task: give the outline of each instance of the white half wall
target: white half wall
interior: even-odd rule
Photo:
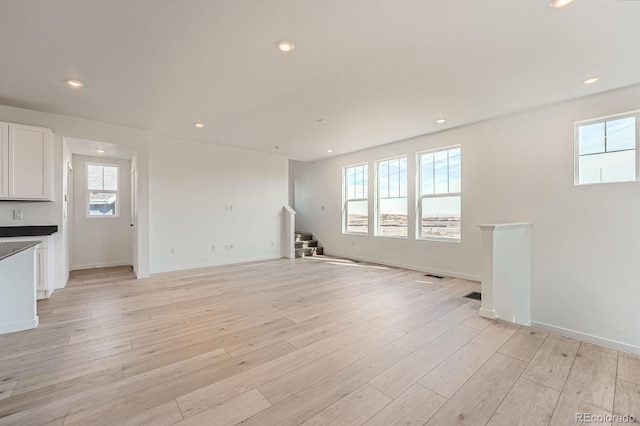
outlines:
[[[574,122],[629,111],[640,109],[640,85],[628,88],[554,105],[312,163],[295,163],[293,170],[298,229],[315,233],[328,253],[456,276],[480,278],[481,271],[481,233],[477,226],[484,223],[533,222],[531,275],[532,323],[640,354],[640,338],[637,303],[640,298],[640,274],[637,267],[640,246],[640,182],[620,183],[574,187],[573,176]],[[409,211],[415,208],[415,184],[413,180],[416,152],[458,144],[462,146],[462,241],[458,243],[419,241],[411,235],[406,240],[341,234],[342,189],[342,166],[369,161],[371,186],[375,160],[405,154],[409,160]],[[373,188],[370,188],[370,215],[373,215]]]
[[[152,136],[149,143],[150,247],[151,273],[230,263],[281,257],[281,232],[283,207],[288,201],[288,161],[286,157],[227,147],[162,137]]]
[[[111,158],[73,155],[74,183],[74,204],[73,265],[73,270],[125,265],[132,265],[132,230],[130,226],[131,222],[131,187],[130,180],[131,162],[127,160]],[[117,217],[88,217],[88,194],[86,180],[86,163],[115,165],[119,166],[119,190],[117,202],[119,204]]]

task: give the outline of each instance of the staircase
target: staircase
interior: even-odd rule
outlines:
[[[323,247],[320,247],[317,240],[314,239],[313,234],[309,233],[300,232],[296,231],[295,238],[295,258],[308,256],[323,255]]]

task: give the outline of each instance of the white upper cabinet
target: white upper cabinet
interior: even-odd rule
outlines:
[[[53,135],[51,129],[15,124],[0,123],[0,129],[3,133],[2,156],[2,186],[0,192],[0,198],[12,200],[52,200],[53,196],[52,186],[53,182]]]
[[[9,190],[9,172],[8,168],[9,162],[8,141],[9,129],[9,123],[0,122],[0,198],[8,198]]]

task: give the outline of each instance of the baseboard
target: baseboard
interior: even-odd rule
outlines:
[[[0,326],[0,334],[11,333],[25,330],[32,329],[37,327],[39,323],[39,318],[37,315],[34,319],[7,324]]]
[[[480,308],[479,311],[479,315],[482,317],[490,319],[494,319],[496,318],[495,311],[482,308]]]
[[[131,261],[118,261],[116,262],[107,262],[91,264],[79,265],[74,265],[71,270],[81,270],[101,268],[121,266],[131,266]]]
[[[383,265],[418,271],[432,274],[442,276],[458,278],[474,281],[481,281],[481,277],[479,276],[444,270],[431,268],[426,268],[422,266],[392,262],[386,260],[369,258],[334,252],[328,252],[325,247],[325,254],[328,255],[350,259]]]
[[[577,339],[591,343],[634,354],[640,355],[640,347],[633,345],[584,333],[535,321],[531,321],[531,327],[537,328],[568,337]]]
[[[264,256],[249,258],[240,258],[236,259],[207,262],[175,266],[169,266],[152,269],[151,275],[161,273],[202,268],[235,264],[252,262],[270,260],[283,258],[279,254],[277,255]]]

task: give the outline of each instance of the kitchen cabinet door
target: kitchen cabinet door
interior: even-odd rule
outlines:
[[[8,199],[25,200],[52,200],[51,184],[52,184],[53,143],[51,131],[48,129],[24,125],[10,124],[9,129],[8,147],[9,159],[9,177],[8,181],[9,187]]]

